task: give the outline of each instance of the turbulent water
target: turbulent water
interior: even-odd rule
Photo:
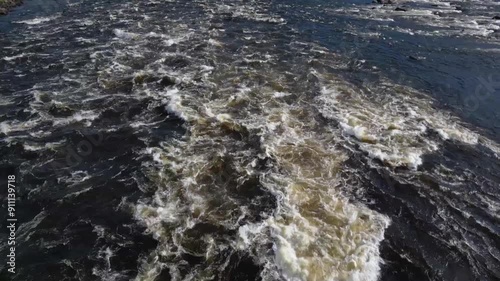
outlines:
[[[12,276],[2,262],[1,280],[104,280],[108,281],[223,280],[363,281],[386,280],[500,280],[500,74],[500,13],[500,3],[494,0],[476,1],[413,0],[396,5],[373,4],[368,1],[216,0],[155,0],[133,1],[104,0],[32,1],[0,19],[0,142],[2,177],[14,172],[18,179],[17,273]],[[1,243],[0,252],[4,258],[8,245]]]

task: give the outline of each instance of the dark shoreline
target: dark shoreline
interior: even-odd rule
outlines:
[[[8,14],[9,11],[14,8],[21,5],[23,2],[23,0],[0,0],[0,15],[4,15]]]

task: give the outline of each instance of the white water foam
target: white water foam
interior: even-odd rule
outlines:
[[[58,16],[54,16],[52,17],[39,17],[27,20],[17,21],[14,23],[20,23],[28,25],[40,25],[38,24],[49,22],[53,20],[58,18]]]
[[[334,78],[329,81],[323,77],[323,87],[318,100],[320,105],[318,109],[327,118],[336,120],[346,135],[354,136],[357,145],[371,157],[395,167],[404,166],[415,170],[422,162],[422,155],[436,151],[441,143],[429,136],[429,130],[436,131],[443,141],[449,139],[471,145],[476,145],[479,138],[478,134],[461,125],[458,120],[447,113],[437,111],[432,108],[432,100],[419,98],[423,96],[412,89],[395,85],[380,89],[374,94],[357,89],[353,86]],[[408,98],[408,93],[412,93],[413,98]]]

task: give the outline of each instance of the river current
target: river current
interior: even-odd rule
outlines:
[[[394,280],[500,280],[500,274],[500,37],[500,2],[492,0],[478,1],[412,0],[386,6],[361,0],[343,1],[251,0],[217,1],[155,0],[133,1],[103,0],[31,0],[0,19],[0,166],[3,178],[12,173],[17,176],[17,273],[13,275],[1,264],[1,280],[104,280],[108,281],[223,280],[357,281]],[[0,243],[0,257],[8,252],[6,243]],[[2,212],[2,230],[8,216]]]

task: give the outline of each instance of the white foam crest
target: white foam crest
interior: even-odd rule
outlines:
[[[3,121],[0,125],[0,128],[1,132],[7,135],[8,135],[13,132],[26,131],[30,131],[34,128],[39,125],[39,123],[44,119],[40,118],[37,118],[26,121],[12,120]]]
[[[138,39],[140,38],[140,34],[126,31],[121,29],[114,29],[113,32],[117,38],[126,39],[128,40],[133,39]]]
[[[176,88],[172,88],[174,89],[169,89],[163,93],[159,93],[169,99],[165,101],[166,105],[165,108],[168,112],[173,114],[187,121],[195,118],[196,114],[193,110],[182,105],[183,97],[179,94],[179,90]]]
[[[60,141],[56,142],[50,142],[42,144],[33,143],[31,144],[26,142],[24,143],[23,144],[24,149],[28,151],[37,151],[49,149],[52,149],[60,147],[64,145],[65,141]]]
[[[214,7],[212,6],[208,9],[213,13],[219,14],[222,13],[231,13],[233,17],[238,17],[256,21],[284,24],[286,20],[278,15],[271,14],[263,5],[258,6],[256,5],[245,4],[236,2],[231,4],[218,4]]]
[[[351,204],[338,192],[342,183],[338,173],[346,156],[342,151],[334,149],[330,142],[335,142],[336,136],[330,135],[323,131],[321,136],[314,134],[315,122],[305,120],[315,120],[302,107],[294,108],[283,108],[283,103],[275,108],[265,107],[266,117],[260,125],[265,129],[261,137],[267,153],[277,159],[281,172],[268,174],[263,182],[267,188],[278,194],[280,205],[275,215],[264,222],[271,232],[270,238],[274,245],[274,258],[272,262],[287,280],[377,280],[380,264],[378,245],[383,238],[384,230],[390,222],[387,218],[364,207]],[[246,236],[246,245],[250,239]],[[245,234],[254,233],[246,230]]]
[[[23,222],[21,223],[16,231],[18,241],[26,241],[30,240],[31,235],[35,233],[36,229],[36,228],[47,216],[47,215],[46,211],[42,211],[39,213],[29,221]],[[5,246],[7,246],[7,243],[5,243]]]
[[[189,86],[172,85],[159,92],[146,93],[160,99],[165,105],[167,111],[184,119],[188,133],[181,140],[162,143],[157,147],[152,147],[145,151],[153,156],[151,176],[158,187],[151,201],[138,203],[135,209],[135,216],[159,242],[158,248],[144,264],[136,280],[154,280],[162,268],[168,267],[172,276],[176,274],[169,259],[195,251],[197,256],[204,256],[205,262],[191,271],[184,279],[196,279],[213,274],[213,268],[204,268],[225,249],[244,250],[266,269],[261,274],[266,281],[281,276],[288,280],[312,281],[317,280],[376,280],[379,273],[380,256],[378,248],[389,222],[387,218],[363,206],[350,203],[340,192],[343,182],[340,171],[347,156],[337,144],[340,138],[317,123],[317,111],[299,98],[293,105],[287,104],[293,94],[291,89],[274,90],[254,84],[255,77],[263,77],[278,88],[280,84],[274,69],[266,73],[247,68],[242,72],[233,65],[224,62],[209,70],[200,80],[192,72],[167,73],[174,77],[186,77],[181,83]],[[236,188],[250,179],[258,180],[265,190],[276,196],[278,207],[273,211],[265,211],[257,222],[246,222],[249,210],[231,196],[231,189]],[[196,237],[197,241],[207,246],[202,249],[188,249],[189,230],[202,223],[239,231],[237,237],[224,237],[229,241],[211,240],[206,236]],[[203,7],[211,13],[269,21],[258,14],[266,8],[241,9],[241,5],[218,5]],[[215,61],[219,48],[208,48],[210,53],[203,55]],[[273,58],[258,55],[250,59],[264,63]],[[261,168],[259,162],[268,157],[274,164]],[[216,34],[209,34],[204,42],[217,40]],[[193,85],[202,86],[200,92],[187,90]],[[269,252],[268,244],[275,245]],[[174,280],[182,279],[178,275]]]
[[[353,7],[336,9],[334,12],[346,15],[377,21],[389,21],[410,20],[415,22],[414,28],[408,29],[404,29],[399,27],[378,25],[379,28],[387,28],[410,34],[420,34],[428,36],[468,36],[487,37],[492,41],[499,41],[490,35],[500,30],[497,20],[493,18],[496,14],[493,12],[494,6],[499,5],[494,1],[473,1],[474,5],[467,5],[466,9],[475,11],[473,12],[463,12],[463,5],[459,2],[450,2],[419,0],[410,0],[408,1],[398,2],[397,5],[357,5]],[[395,7],[405,8],[403,10],[395,9]]]
[[[100,269],[96,267],[92,269],[92,274],[101,280],[106,281],[115,281],[122,280],[127,277],[127,276],[119,272],[113,271],[106,269]]]
[[[30,55],[34,55],[34,53],[22,53],[17,55],[11,56],[7,56],[2,58],[3,60],[11,62],[10,61],[16,60],[16,59],[25,57]]]
[[[500,144],[496,142],[485,137],[481,136],[479,139],[479,143],[483,144],[484,145],[493,152],[496,158],[500,159]]]
[[[256,257],[269,271],[262,274],[268,277],[278,273],[289,280],[376,280],[379,270],[378,244],[383,238],[384,229],[389,224],[388,219],[363,207],[351,204],[341,196],[336,186],[340,184],[337,175],[345,156],[341,151],[327,148],[332,144],[326,141],[327,137],[310,133],[316,124],[301,107],[291,107],[277,101],[281,95],[274,91],[260,91],[260,95],[249,101],[248,94],[257,94],[253,88],[242,87],[230,96],[194,103],[193,97],[182,96],[186,105],[190,104],[199,112],[190,119],[190,138],[185,142],[149,149],[155,161],[165,167],[158,176],[166,180],[171,173],[183,175],[178,188],[183,190],[183,199],[178,199],[177,188],[159,189],[152,205],[138,205],[136,213],[138,218],[145,223],[156,238],[163,242],[169,236],[162,225],[166,223],[177,225],[178,233],[185,231],[200,217],[209,216],[211,208],[206,188],[211,186],[200,182],[206,175],[207,171],[219,166],[218,157],[224,157],[226,147],[217,145],[201,150],[200,145],[204,146],[215,140],[234,145],[230,139],[226,139],[223,127],[238,131],[243,126],[259,134],[267,155],[276,159],[280,168],[272,171],[262,183],[273,193],[281,198],[277,213],[260,224],[245,224],[239,227],[239,239],[233,246],[240,249],[251,246],[258,249],[269,243],[273,243],[275,248],[273,256],[262,253]],[[255,155],[249,151],[239,151],[232,154],[239,163],[235,167],[243,177],[259,173],[254,169]],[[243,103],[251,102],[261,110],[259,115],[250,114],[245,110],[236,115],[228,113],[232,107],[238,107]],[[233,220],[221,219],[230,228]],[[177,111],[186,112],[186,108],[182,105]],[[144,275],[136,280],[146,280]]]
[[[432,100],[421,98],[422,95],[409,88],[396,85],[389,86],[380,90],[374,89],[368,93],[333,78],[331,81],[323,81],[323,86],[321,94],[318,98],[320,112],[327,118],[337,120],[344,134],[353,136],[360,149],[366,152],[370,157],[378,159],[392,166],[404,166],[415,169],[422,164],[422,155],[437,150],[440,144],[427,133],[429,129],[436,131],[443,141],[449,139],[471,145],[478,144],[479,135],[462,126],[456,118],[445,112],[439,111],[432,108]],[[377,95],[371,94],[373,90]]]
[[[279,169],[264,176],[270,180],[261,181],[270,191],[280,198],[277,213],[260,224],[243,225],[239,229],[239,239],[235,247],[242,249],[250,245],[257,248],[270,242],[274,244],[274,255],[270,257],[263,253],[256,258],[270,270],[262,274],[265,279],[278,273],[290,280],[376,280],[380,264],[378,245],[383,238],[384,229],[389,223],[388,219],[363,207],[351,204],[341,196],[337,188],[340,183],[338,172],[346,156],[340,151],[329,148],[336,137],[332,135],[317,135],[311,132],[318,128],[314,120],[302,106],[291,107],[276,100],[277,92],[266,90],[242,87],[228,98],[224,97],[204,103],[202,113],[195,121],[197,126],[215,128],[218,123],[237,128],[242,125],[260,136],[266,155],[277,160]],[[260,108],[259,115],[250,114],[245,110],[236,115],[225,113],[233,107],[237,107],[252,101],[252,106]],[[185,180],[184,189],[196,184],[196,180]],[[180,150],[179,158],[186,152],[185,148]],[[247,166],[244,170],[252,172],[251,167]],[[251,94],[259,95],[249,100]],[[344,247],[341,252],[338,247]]]
[[[57,18],[58,18],[58,16],[54,16],[52,17],[40,17],[27,20],[17,21],[14,23],[20,23],[28,25],[37,25],[43,23],[49,22]]]
[[[383,108],[377,108],[378,105],[372,104],[357,97],[352,101],[335,88],[322,88],[322,95],[318,98],[321,104],[320,111],[325,117],[339,121],[341,127],[345,134],[354,136],[359,144],[360,148],[366,152],[372,157],[377,158],[394,166],[404,166],[415,168],[422,163],[421,158],[422,154],[433,151],[437,146],[431,141],[427,141],[422,137],[426,130],[426,126],[421,122],[408,122],[404,117],[402,112],[394,114],[396,107],[388,111]],[[406,113],[413,112],[406,109]]]
[[[55,118],[53,121],[53,125],[56,126],[61,126],[77,122],[82,122],[83,120],[86,126],[90,126],[92,122],[90,121],[92,121],[99,117],[99,113],[97,113],[91,110],[84,110],[77,112],[70,116],[66,118]]]
[[[4,121],[0,123],[0,130],[2,133],[7,135],[11,130],[11,125],[10,127],[9,122],[5,121]]]
[[[164,42],[166,46],[171,46],[175,44],[179,44],[181,42],[188,40],[194,34],[191,32],[187,32],[183,34],[181,34],[179,35],[174,37],[166,35],[161,34],[161,38],[164,38]]]

